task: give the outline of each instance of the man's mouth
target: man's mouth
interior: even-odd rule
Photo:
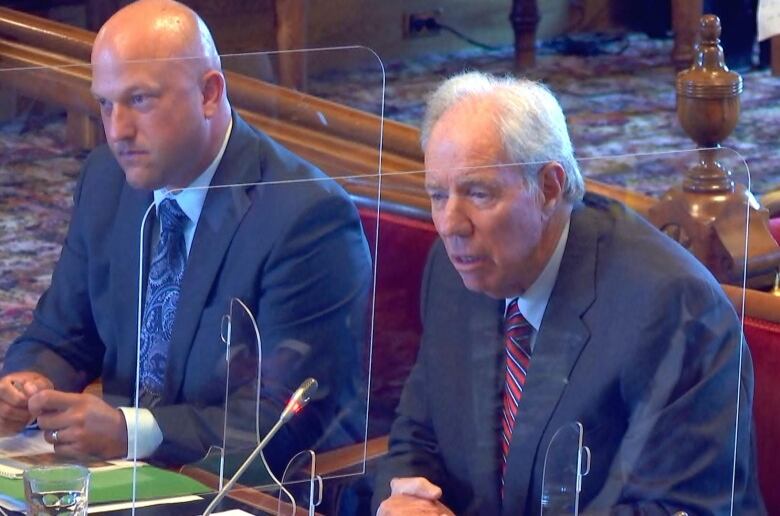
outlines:
[[[146,157],[147,152],[140,150],[134,150],[122,150],[117,152],[117,159],[121,162],[126,164],[135,162]]]
[[[481,255],[467,254],[454,254],[450,256],[451,260],[456,268],[460,270],[464,269],[468,269],[476,267],[480,265],[485,262],[485,257]]]

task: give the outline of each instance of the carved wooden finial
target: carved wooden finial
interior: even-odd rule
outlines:
[[[733,131],[739,118],[740,106],[739,96],[742,91],[742,79],[740,75],[729,70],[725,64],[723,50],[719,43],[721,27],[718,17],[713,15],[705,15],[700,19],[701,41],[696,51],[692,66],[678,74],[676,85],[677,97],[677,114],[683,129],[702,148],[717,148],[724,139]],[[684,188],[690,191],[733,191],[734,185],[729,173],[716,160],[716,151],[701,152],[701,162],[687,173]]]
[[[700,23],[701,31],[701,38],[702,44],[709,45],[718,45],[721,33],[721,26],[719,18],[715,15],[708,14],[701,17]]]
[[[707,15],[700,19],[700,43],[697,48],[691,66],[678,74],[676,84],[678,117],[684,130],[699,145],[698,160],[685,173],[682,184],[670,188],[648,213],[651,222],[687,248],[704,263],[721,282],[741,284],[745,272],[752,286],[770,286],[780,265],[780,250],[768,230],[768,211],[760,208],[745,184],[734,181],[727,165],[719,160],[721,152],[720,143],[732,132],[739,118],[740,107],[739,96],[742,91],[742,77],[726,68],[719,40],[721,29],[717,16]],[[745,261],[746,232],[750,234],[747,244],[747,261]]]

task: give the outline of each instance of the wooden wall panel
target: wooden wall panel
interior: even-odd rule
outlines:
[[[508,17],[512,0],[403,0],[398,1],[376,0],[284,0],[288,4],[299,2],[306,6],[307,17],[301,38],[309,48],[348,45],[364,45],[373,49],[385,60],[396,60],[433,52],[452,51],[469,47],[467,43],[446,32],[431,37],[403,38],[403,14],[441,9],[441,21],[489,45],[510,45],[513,41],[513,34]],[[229,54],[277,50],[275,7],[277,0],[182,0],[203,17],[212,30],[221,54]],[[537,39],[548,39],[569,30],[605,30],[613,26],[609,6],[618,0],[538,0],[541,19],[537,32]],[[54,19],[84,26],[89,19],[108,14],[106,7],[125,4],[130,0],[84,0],[68,2],[66,8],[52,7],[47,13]],[[319,59],[308,62],[309,71],[315,73],[332,68],[349,68],[355,61],[322,53]],[[232,66],[243,73],[269,79],[268,64],[232,59]],[[288,33],[287,38],[295,39],[295,33]],[[39,15],[47,15],[42,11],[35,11]]]

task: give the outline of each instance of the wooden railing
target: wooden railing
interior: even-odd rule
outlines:
[[[283,87],[228,71],[226,77],[231,103],[245,119],[296,153],[313,162],[333,177],[343,177],[345,188],[361,203],[376,203],[377,173],[380,164],[379,143],[381,137],[382,206],[420,218],[429,218],[429,204],[423,189],[423,174],[423,161],[416,128]],[[0,67],[17,69],[0,71],[0,82],[23,95],[62,107],[67,111],[67,134],[70,142],[87,149],[102,140],[97,108],[90,92],[91,75],[89,57],[94,36],[92,32],[0,7]],[[587,179],[587,189],[619,199],[643,213],[653,204],[652,198]]]

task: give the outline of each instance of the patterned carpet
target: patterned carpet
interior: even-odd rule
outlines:
[[[578,158],[587,158],[696,149],[696,145],[683,131],[677,119],[675,108],[675,70],[670,66],[671,40],[652,39],[640,34],[631,34],[625,39],[603,47],[605,54],[586,57],[560,55],[544,45],[537,53],[537,67],[526,77],[544,82],[558,97],[567,116],[572,139]],[[780,77],[772,77],[767,70],[743,73],[744,92],[741,98],[742,111],[738,127],[723,144],[744,157],[750,172],[752,191],[757,195],[780,187]],[[512,74],[512,47],[495,51],[469,50],[447,55],[432,55],[412,61],[386,63],[385,117],[416,125],[422,117],[425,97],[437,81],[464,70],[476,70],[502,74]],[[659,195],[676,179],[679,169],[664,170],[649,157],[639,159],[642,165],[629,172],[614,159],[591,162],[583,167],[585,174],[615,184],[629,184],[635,189],[655,196]],[[368,82],[362,83],[360,72],[330,77],[312,87],[314,94],[338,101],[346,100],[372,112],[378,112],[377,100],[382,97],[375,86],[378,81],[372,74]],[[745,178],[745,164],[733,172]],[[358,88],[345,88],[343,84],[362,84]]]
[[[674,71],[668,65],[671,41],[653,40],[637,35],[616,44],[615,53],[583,58],[557,54],[542,47],[537,68],[530,76],[543,81],[559,96],[566,112],[579,158],[694,149],[694,145],[681,130],[675,116]],[[69,149],[64,143],[64,120],[56,115],[0,125],[0,329],[0,356],[8,343],[29,321],[32,307],[48,283],[67,225],[71,191],[84,155]],[[777,146],[780,121],[780,79],[771,77],[765,70],[743,74],[745,83],[740,124],[725,144],[743,155],[750,169],[753,191],[758,194],[780,187],[780,153]],[[495,51],[465,51],[448,55],[433,55],[412,61],[386,63],[385,116],[415,125],[421,116],[425,96],[439,79],[467,68],[509,74],[511,66],[511,48]],[[632,159],[585,160],[583,172],[608,182],[627,185],[656,196],[678,177],[680,166],[678,153]],[[359,71],[320,77],[310,83],[313,93],[378,113],[382,93],[375,75],[367,86],[364,75]],[[736,172],[742,169],[734,159],[730,161]]]
[[[0,165],[0,344],[4,355],[5,345],[24,328],[31,318],[31,311],[40,295],[49,283],[53,265],[58,256],[65,233],[71,205],[71,193],[84,156],[64,146],[64,124],[58,116],[43,121],[43,125],[23,126],[16,124],[6,124],[0,133],[1,160]]]

